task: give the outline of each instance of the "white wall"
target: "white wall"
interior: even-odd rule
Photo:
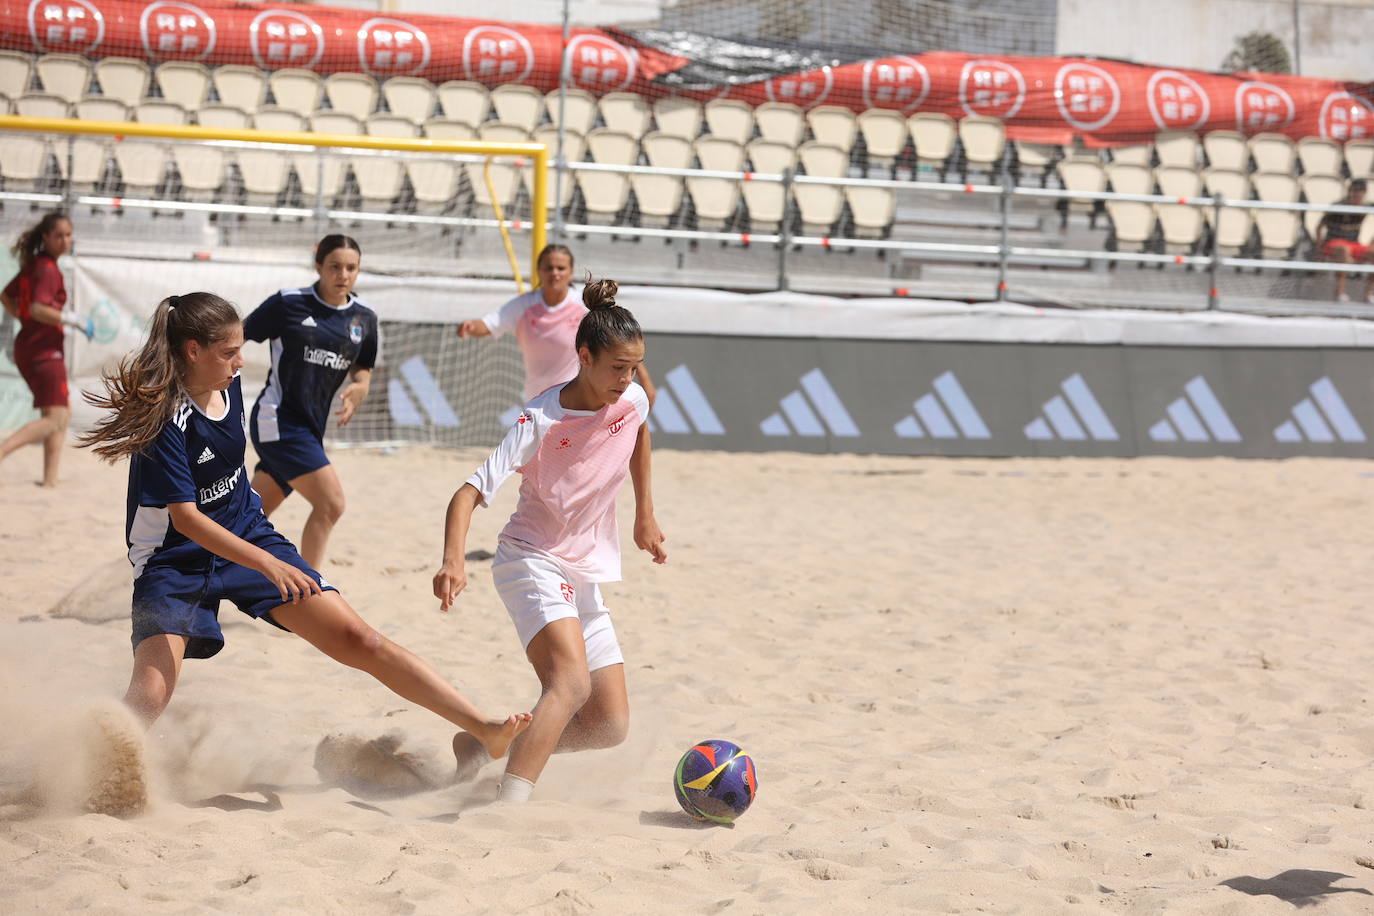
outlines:
[[[1083,54],[1201,70],[1218,70],[1238,37],[1253,31],[1269,31],[1280,38],[1292,56],[1294,0],[1059,0],[1056,49],[1059,54]],[[1300,0],[1301,74],[1308,76],[1365,81],[1374,79],[1374,0]]]

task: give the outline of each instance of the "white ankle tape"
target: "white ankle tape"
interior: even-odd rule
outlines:
[[[534,787],[534,783],[520,776],[507,773],[503,777],[500,786],[497,801],[504,803],[522,803],[527,801]]]

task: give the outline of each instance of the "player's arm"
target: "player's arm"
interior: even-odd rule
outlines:
[[[434,595],[441,600],[441,610],[448,610],[457,596],[465,589],[467,582],[465,571],[466,541],[473,512],[482,499],[481,493],[471,483],[464,483],[451,499],[446,514],[443,556],[441,566],[433,581]]]
[[[636,444],[630,459],[629,467],[636,503],[634,529],[634,541],[637,547],[650,553],[655,563],[661,564],[666,562],[667,554],[662,545],[666,540],[655,518],[651,488],[651,436],[647,424],[641,424],[638,430]]]
[[[173,525],[177,531],[206,550],[231,562],[260,572],[277,588],[284,602],[294,602],[322,592],[317,582],[301,570],[237,536],[200,511],[195,502],[168,503],[167,507]]]
[[[344,387],[339,396],[341,405],[336,413],[339,427],[345,426],[353,417],[357,409],[366,398],[369,392],[372,373],[372,369],[368,368],[355,367],[351,374],[349,384]]]
[[[463,321],[460,325],[458,331],[459,338],[484,338],[492,335],[492,331],[483,319],[472,319]]]

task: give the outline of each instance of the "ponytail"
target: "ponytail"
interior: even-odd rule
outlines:
[[[115,369],[102,373],[105,395],[84,391],[84,400],[97,407],[115,411],[79,437],[79,444],[110,462],[142,452],[160,433],[184,394],[182,378],[186,369],[185,342],[195,339],[202,347],[227,338],[240,319],[233,305],[212,293],[199,292],[165,298],[155,309],[144,345],[137,353],[125,357]]]
[[[642,339],[643,335],[641,327],[629,310],[616,304],[615,297],[618,291],[618,285],[615,280],[605,279],[593,282],[589,273],[582,291],[583,304],[590,310],[580,323],[575,340],[575,349],[587,348],[594,357],[610,347]]]
[[[44,250],[44,239],[60,221],[70,221],[66,213],[60,210],[54,210],[45,214],[37,223],[21,233],[9,251],[18,259],[21,272],[29,269],[37,255]]]

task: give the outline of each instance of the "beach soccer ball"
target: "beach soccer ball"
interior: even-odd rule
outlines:
[[[753,758],[732,742],[716,739],[707,739],[699,742],[685,753],[678,763],[674,775],[675,795],[683,810],[697,820],[721,823],[731,823],[748,809],[757,792],[757,776]]]

